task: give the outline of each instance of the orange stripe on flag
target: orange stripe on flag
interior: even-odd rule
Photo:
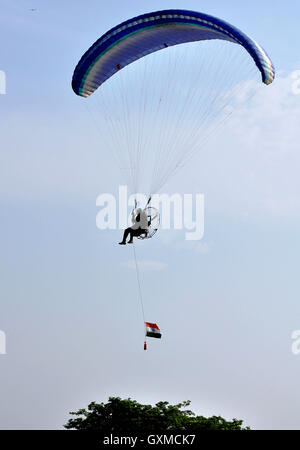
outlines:
[[[158,324],[145,322],[146,327],[153,328],[157,328],[155,329],[160,330],[158,326],[156,325]]]

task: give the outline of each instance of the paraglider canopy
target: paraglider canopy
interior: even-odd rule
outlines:
[[[115,73],[132,62],[152,53],[170,46],[189,42],[216,39],[229,41],[243,46],[254,60],[261,73],[262,81],[266,84],[272,83],[275,73],[271,60],[261,46],[241,31],[228,23],[215,17],[198,12],[185,10],[163,10],[137,16],[118,25],[110,30],[97,40],[83,56],[75,69],[72,82],[72,86],[75,93],[86,98],[95,91],[98,87]]]

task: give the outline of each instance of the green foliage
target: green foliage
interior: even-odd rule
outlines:
[[[235,419],[228,421],[219,416],[214,416],[207,418],[201,416],[197,416],[190,410],[186,408],[190,405],[190,401],[185,401],[175,405],[171,405],[165,401],[158,402],[155,406],[141,404],[129,398],[123,400],[119,397],[109,397],[108,402],[98,404],[94,402],[90,403],[87,409],[81,409],[76,412],[69,412],[76,418],[71,418],[64,427],[67,429],[88,430],[96,430],[106,434],[112,433],[119,434],[136,434],[140,433],[145,434],[176,432],[194,433],[204,430],[241,430],[250,428],[242,428],[243,421]]]

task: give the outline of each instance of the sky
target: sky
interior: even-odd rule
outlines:
[[[197,242],[186,242],[182,231],[160,229],[152,240],[136,242],[146,319],[159,324],[163,334],[162,341],[149,340],[147,353],[143,351],[143,327],[132,248],[118,246],[121,230],[100,230],[96,227],[97,197],[104,192],[116,193],[123,180],[109,153],[99,146],[99,136],[79,98],[74,95],[70,84],[74,67],[85,50],[103,33],[119,22],[145,12],[171,8],[200,9],[198,1],[153,1],[145,6],[141,2],[113,0],[109,2],[86,0],[84,8],[79,1],[0,0],[0,39],[2,43],[0,69],[6,73],[6,95],[0,95],[1,132],[0,199],[1,204],[0,329],[6,336],[6,354],[0,354],[0,429],[61,429],[68,419],[68,413],[87,406],[91,401],[106,402],[109,396],[130,397],[142,403],[191,401],[191,409],[199,415],[241,419],[253,429],[300,429],[299,356],[292,352],[292,332],[300,329],[299,288],[300,161],[299,152],[300,133],[299,128],[300,98],[296,74],[300,69],[298,25],[300,17],[300,4],[296,1],[281,2],[201,1],[201,11],[227,20],[260,42],[274,61],[277,75],[274,83],[244,105],[193,161],[167,183],[165,192],[205,194],[205,229],[203,238]]]

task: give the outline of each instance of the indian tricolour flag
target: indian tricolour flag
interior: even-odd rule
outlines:
[[[157,338],[161,338],[161,333],[159,328],[157,324],[145,322],[146,330],[146,336],[149,337]]]

